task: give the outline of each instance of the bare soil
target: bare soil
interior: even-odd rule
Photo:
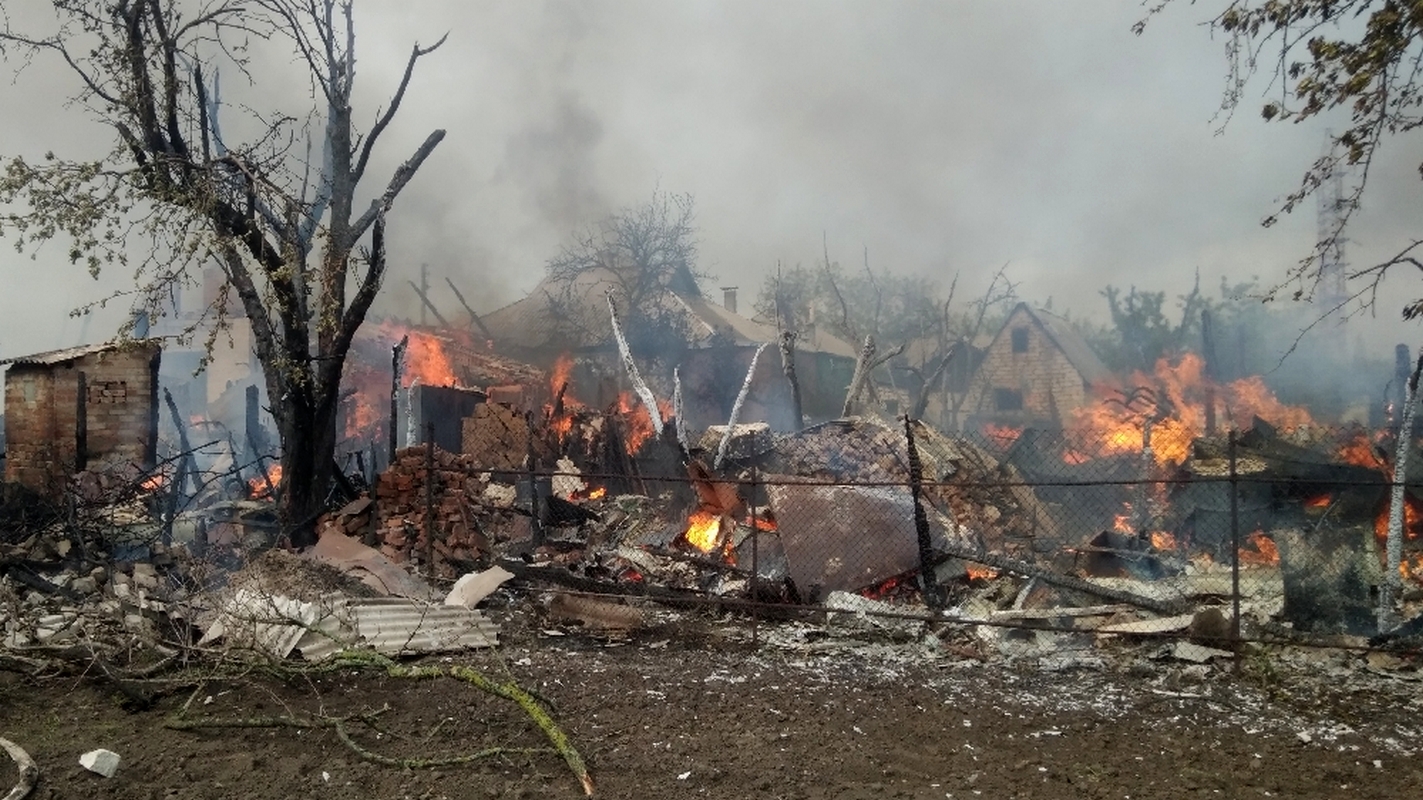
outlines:
[[[1240,674],[1146,658],[1152,648],[1114,653],[1098,667],[1044,669],[1045,661],[966,660],[918,642],[848,641],[810,625],[762,625],[760,644],[752,647],[744,624],[695,615],[615,641],[584,634],[548,635],[541,620],[504,619],[507,642],[496,652],[471,653],[428,663],[469,663],[492,675],[508,674],[544,698],[592,768],[599,796],[610,798],[1196,798],[1407,798],[1423,791],[1423,727],[1416,671],[1393,660],[1385,676],[1361,656],[1331,650],[1251,658]],[[578,798],[583,792],[560,758],[552,753],[506,754],[463,766],[408,770],[364,761],[329,729],[255,728],[173,731],[163,725],[191,697],[190,714],[253,717],[298,714],[346,715],[383,709],[371,727],[352,722],[354,740],[375,753],[402,758],[456,755],[491,747],[544,748],[548,742],[513,704],[454,681],[398,679],[357,671],[277,674],[256,671],[173,691],[149,711],[126,712],[116,697],[86,681],[0,676],[0,734],[28,749],[42,771],[35,798],[507,798]],[[115,777],[106,780],[79,767],[78,755],[97,746],[114,750],[124,759]],[[14,768],[0,767],[0,793],[13,782]]]

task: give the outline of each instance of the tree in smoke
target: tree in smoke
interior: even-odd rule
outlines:
[[[916,340],[928,343],[915,363],[886,357],[882,351],[871,357],[871,362],[890,363],[913,377],[919,388],[907,410],[916,418],[923,417],[934,392],[948,389],[947,372],[957,353],[992,322],[994,314],[1008,307],[1016,298],[1016,284],[1008,280],[1004,268],[994,273],[982,295],[956,306],[957,275],[944,294],[930,277],[899,273],[887,268],[872,270],[866,253],[864,268],[849,274],[838,262],[831,261],[827,251],[819,268],[796,266],[766,277],[754,306],[759,319],[775,322],[780,329],[797,336],[818,325],[862,348],[867,334],[879,344],[892,345],[889,354]]]
[[[1210,308],[1210,302],[1201,294],[1198,276],[1190,292],[1177,298],[1179,317],[1175,322],[1167,315],[1166,292],[1140,290],[1133,285],[1124,294],[1119,287],[1108,285],[1100,294],[1107,300],[1112,326],[1105,336],[1096,337],[1093,342],[1106,365],[1114,370],[1150,372],[1161,357],[1177,355],[1196,348],[1199,340],[1201,310]]]
[[[547,263],[549,322],[561,329],[559,333],[575,341],[601,340],[607,317],[601,311],[603,292],[611,291],[625,311],[623,326],[629,344],[635,355],[672,361],[689,340],[688,314],[669,294],[695,298],[701,296],[700,281],[710,277],[697,267],[698,246],[693,197],[685,194],[671,194],[658,190],[643,204],[623,210],[581,232]]]
[[[282,517],[295,545],[314,542],[313,522],[331,484],[342,367],[354,334],[365,317],[385,275],[384,214],[446,134],[433,130],[363,209],[355,200],[377,143],[396,115],[419,59],[441,46],[412,47],[393,98],[367,131],[358,131],[352,106],[356,53],[352,3],[333,0],[216,0],[191,7],[165,0],[53,0],[58,29],[47,34],[0,28],[0,54],[26,63],[47,57],[68,68],[76,82],[75,100],[114,133],[112,152],[96,162],[75,162],[48,156],[38,165],[13,157],[0,178],[0,202],[26,209],[0,219],[21,248],[68,237],[70,257],[93,271],[128,264],[137,275],[136,302],[156,312],[197,266],[215,261],[226,275],[224,295],[209,311],[217,315],[233,291],[250,321],[282,447]],[[303,119],[255,110],[238,126],[253,134],[243,142],[223,136],[216,73],[223,64],[252,79],[250,55],[257,40],[274,40],[294,52],[320,108]],[[322,156],[313,176],[309,148],[298,147],[304,125],[321,125]],[[124,246],[140,245],[149,254],[129,265]],[[358,250],[358,243],[370,233],[369,249]]]
[[[930,277],[902,273],[886,268],[873,271],[868,268],[849,272],[837,262],[829,262],[817,268],[797,265],[766,277],[753,304],[758,319],[779,321],[781,329],[804,332],[812,325],[822,326],[837,336],[849,340],[859,339],[868,332],[882,341],[897,343],[933,334],[939,324],[939,285]]]
[[[1290,269],[1285,280],[1268,290],[1267,299],[1284,296],[1302,299],[1312,297],[1324,279],[1330,253],[1336,251],[1361,200],[1377,155],[1388,138],[1415,132],[1423,122],[1423,75],[1417,67],[1423,57],[1423,11],[1415,4],[1384,0],[1231,0],[1207,23],[1211,31],[1225,36],[1228,77],[1221,110],[1228,117],[1246,101],[1248,87],[1258,82],[1269,94],[1260,107],[1265,121],[1297,123],[1314,118],[1347,116],[1347,126],[1332,137],[1330,150],[1307,167],[1298,188],[1286,195],[1277,212],[1263,219],[1268,227],[1317,192],[1328,190],[1331,180],[1343,166],[1355,167],[1353,185],[1337,199],[1337,211],[1310,253]],[[1385,260],[1349,272],[1343,306],[1322,311],[1360,312],[1374,308],[1382,281],[1396,266],[1423,270],[1423,236],[1413,236]],[[1423,297],[1406,301],[1401,310],[1405,320],[1423,316]],[[1147,17],[1162,12],[1173,0],[1156,0]],[[1148,21],[1143,18],[1132,29],[1141,35]]]

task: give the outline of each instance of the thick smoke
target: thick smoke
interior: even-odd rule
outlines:
[[[416,16],[397,4],[359,3],[358,104],[368,120],[390,99],[412,44],[451,34],[446,47],[422,63],[369,171],[369,198],[433,127],[450,135],[401,197],[389,221],[392,272],[377,310],[417,318],[420,306],[406,284],[427,263],[436,288],[450,275],[480,312],[522,297],[573,231],[650,196],[654,188],[696,195],[704,266],[748,299],[775,264],[815,263],[826,234],[833,257],[849,263],[867,245],[878,267],[948,278],[961,271],[960,291],[971,295],[1004,262],[1026,298],[1083,316],[1106,317],[1099,289],[1109,284],[1185,292],[1198,268],[1204,285],[1256,275],[1269,284],[1309,250],[1315,228],[1312,205],[1267,231],[1258,225],[1318,153],[1326,125],[1265,125],[1253,115],[1251,100],[1218,136],[1224,62],[1194,6],[1172,7],[1139,38],[1128,30],[1144,11],[1135,0],[1096,4],[796,2],[477,2],[426,0]],[[6,116],[0,155],[91,155],[107,147],[109,132],[63,101],[72,82],[59,63],[38,61],[0,89],[0,103],[26,112]],[[36,266],[16,255],[0,256],[0,280],[34,288],[0,298],[0,346],[7,354],[72,344],[66,309],[101,292],[53,247]],[[1416,166],[1395,146],[1384,152],[1350,242],[1351,264],[1369,264],[1413,236]],[[232,99],[291,110],[309,98],[304,83],[279,79],[300,68],[288,53],[263,53],[255,88],[230,80]],[[1378,320],[1359,320],[1348,333],[1388,360],[1392,345],[1415,334],[1396,322],[1397,300],[1417,282],[1410,275],[1388,285]],[[452,321],[464,315],[447,294],[439,302]]]

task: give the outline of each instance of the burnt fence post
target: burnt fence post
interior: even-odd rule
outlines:
[[[390,414],[388,432],[388,452],[387,469],[395,464],[398,439],[398,410],[402,368],[402,360],[405,349],[408,343],[408,335],[402,337],[401,341],[392,347],[392,378],[390,396]]]
[[[749,496],[751,534],[751,574],[748,584],[748,594],[752,604],[749,609],[752,617],[752,642],[754,647],[759,644],[759,615],[757,605],[758,600],[757,585],[759,578],[759,543],[760,531],[758,525],[758,516],[756,503],[759,486],[759,476],[758,469],[753,465],[751,472]]]
[[[912,501],[920,567],[920,585],[925,605],[932,610],[938,610],[942,605],[933,563],[931,535],[927,515],[922,504],[922,464],[920,460],[914,438],[911,417],[907,414],[903,417],[909,466],[909,485]]]

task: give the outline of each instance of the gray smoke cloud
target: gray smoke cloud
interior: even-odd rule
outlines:
[[[523,296],[571,232],[661,190],[692,193],[698,202],[703,266],[750,297],[774,265],[818,262],[823,234],[835,259],[854,264],[865,246],[874,266],[949,279],[961,272],[960,292],[974,292],[1005,262],[1025,297],[1080,316],[1106,317],[1099,290],[1109,284],[1185,292],[1198,269],[1211,291],[1222,276],[1272,283],[1310,249],[1316,226],[1312,204],[1268,230],[1259,226],[1320,150],[1328,120],[1297,126],[1262,123],[1252,98],[1223,131],[1216,113],[1225,86],[1222,47],[1200,25],[1210,10],[1183,4],[1155,18],[1142,38],[1128,29],[1145,12],[1136,0],[1064,4],[1023,1],[901,3],[733,0],[554,2],[423,0],[418,4],[357,3],[359,108],[371,120],[397,84],[412,42],[430,43],[449,30],[449,42],[421,65],[370,171],[368,198],[433,127],[450,134],[399,200],[389,220],[392,273],[378,311],[418,317],[419,306],[406,284],[427,263],[437,287],[449,275],[482,313]],[[0,351],[10,354],[73,344],[80,331],[64,312],[102,289],[50,252],[36,264],[5,250],[0,253],[0,277],[9,288],[0,301]],[[60,64],[35,62],[14,81],[0,82],[0,104],[11,110],[0,130],[0,155],[91,154],[107,146],[107,131],[62,101],[74,85]],[[1385,150],[1349,244],[1355,266],[1377,259],[1414,236],[1417,178],[1410,155],[1398,143]],[[298,109],[308,98],[291,55],[272,51],[258,67],[258,89],[232,84],[232,95]],[[1396,321],[1397,298],[1416,287],[1416,278],[1390,281],[1379,318],[1351,323],[1349,335],[1389,360],[1393,341],[1412,341],[1417,331]],[[451,297],[446,316],[463,316]]]

